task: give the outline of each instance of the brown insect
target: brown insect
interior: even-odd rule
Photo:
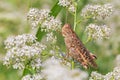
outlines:
[[[68,55],[72,57],[74,59],[81,63],[82,66],[87,69],[89,66],[89,65],[95,68],[97,68],[97,65],[94,61],[95,58],[96,60],[96,56],[91,53],[85,48],[83,44],[78,37],[75,32],[74,32],[69,24],[65,24],[62,29],[62,34],[64,38],[65,44],[68,51]]]

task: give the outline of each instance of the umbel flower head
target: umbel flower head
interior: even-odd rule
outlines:
[[[86,80],[88,76],[89,75],[85,72],[80,70],[75,69],[73,70],[67,69],[69,68],[61,63],[63,62],[59,59],[55,59],[57,58],[53,57],[45,61],[43,65],[44,69],[42,71],[43,76],[44,75],[46,80]]]
[[[56,43],[57,39],[57,37],[53,35],[53,32],[49,32],[51,33],[46,34],[46,41],[52,43]]]
[[[36,39],[35,35],[29,34],[22,34],[24,35],[13,36],[6,39],[5,44],[7,51],[7,53],[3,61],[3,64],[7,66],[11,66],[15,69],[24,69],[26,65],[29,65],[29,67],[35,68],[39,69],[41,65],[40,55],[42,52],[46,47],[46,46],[36,41]]]
[[[110,34],[111,28],[109,28],[109,27],[105,25],[99,26],[95,24],[89,24],[86,28],[86,32],[88,32],[88,37],[93,39],[97,40],[105,38],[109,38]]]
[[[98,80],[120,80],[120,65],[119,67],[115,67],[113,71],[108,73],[105,75],[101,75],[100,73],[94,72],[91,73],[91,76],[89,80],[95,80],[93,79]]]
[[[27,15],[27,19],[29,20],[31,24],[33,29],[36,28],[37,28],[37,27],[40,23],[42,32],[43,30],[48,32],[51,31],[55,31],[60,29],[61,25],[61,24],[60,20],[56,19],[52,16],[49,15],[50,11],[51,10],[46,9],[42,9],[40,10],[35,8],[31,8],[28,13]]]
[[[73,1],[71,0],[59,0],[58,6],[59,5],[65,7],[69,10],[69,11],[74,13],[76,8],[75,9],[75,5]]]
[[[23,77],[22,80],[42,80],[43,77],[42,77],[40,73],[36,73],[38,74],[31,75],[29,74]]]
[[[62,60],[60,59],[56,59],[53,55],[52,57],[46,60],[42,65],[43,69],[39,72],[35,74],[31,75],[32,74],[29,74],[23,77],[22,80],[43,80],[41,79],[50,80],[87,80],[88,76],[87,72],[83,72],[85,71],[75,69],[73,70],[68,69],[69,64],[68,66],[65,66]]]
[[[61,23],[61,22],[53,17],[48,17],[41,25],[42,30],[49,32],[50,31],[55,31],[60,29]]]
[[[100,18],[104,19],[108,17],[112,14],[113,10],[113,8],[111,4],[105,4],[103,5],[86,5],[85,8],[83,8],[81,15],[82,16],[86,18],[90,17],[94,19],[99,18]]]
[[[27,14],[27,18],[31,23],[33,29],[37,27],[37,25],[42,23],[44,20],[50,16],[50,14],[49,16],[50,10],[46,9],[42,9],[40,10],[36,8],[31,8]]]

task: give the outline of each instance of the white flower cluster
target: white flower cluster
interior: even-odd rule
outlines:
[[[37,28],[37,27],[40,23],[41,25],[42,30],[49,31],[49,30],[54,31],[59,30],[61,25],[61,22],[60,21],[56,19],[52,16],[49,15],[50,11],[51,10],[44,9],[38,10],[40,9],[33,8],[31,9],[30,10],[27,15],[27,17],[31,24],[33,29],[36,28]]]
[[[82,16],[86,18],[90,17],[94,18],[92,19],[100,18],[104,19],[108,17],[112,14],[113,10],[113,8],[111,4],[106,4],[102,5],[88,5],[84,7],[86,8],[83,8],[81,15]]]
[[[12,36],[8,37],[5,41],[5,43],[4,41],[5,47],[6,49],[10,49],[14,47],[15,46],[19,47],[27,44],[28,42],[29,44],[35,42],[36,39],[35,35],[29,34],[22,34],[24,35]]]
[[[49,13],[50,11],[46,9],[44,9],[40,10],[36,8],[31,8],[28,13],[27,15],[27,19],[31,21],[32,28],[36,28],[39,23],[41,24],[48,16],[49,18]]]
[[[103,80],[103,75],[96,72],[92,72],[91,75],[90,79],[88,80]]]
[[[51,33],[46,34],[46,40],[47,42],[56,43],[57,39],[57,37],[53,35],[53,32],[49,32]]]
[[[43,65],[44,69],[42,71],[43,76],[44,75],[46,80],[86,80],[88,78],[88,74],[87,73],[80,70],[74,69],[75,70],[71,70],[67,69],[67,67],[63,65],[62,64],[60,60],[59,59],[55,59],[55,57],[51,57],[53,58],[47,60]]]
[[[102,39],[105,38],[109,38],[110,34],[111,28],[109,28],[109,27],[105,25],[99,26],[95,24],[89,24],[86,28],[86,32],[88,33],[88,37],[91,38],[95,39],[96,40]]]
[[[3,64],[7,66],[11,66],[11,64],[13,68],[16,69],[24,69],[26,65],[28,65],[33,68],[40,68],[41,64],[40,56],[41,52],[47,47],[45,45],[41,44],[40,43],[36,41],[36,37],[34,35],[30,34],[25,34],[21,35],[9,37],[5,42],[5,44],[7,51],[7,53],[3,61]]]
[[[29,75],[29,74],[23,77],[22,80],[41,80],[42,78],[42,77],[38,72],[37,74],[31,75]]]
[[[59,0],[58,6],[59,5],[65,7],[66,7],[69,11],[74,13],[76,9],[74,3],[73,4],[72,0]]]
[[[120,80],[120,67],[115,67],[113,71],[114,72],[110,72],[105,75],[102,75],[96,72],[92,72],[91,75],[90,79],[88,80]]]
[[[55,31],[60,29],[61,23],[59,20],[55,19],[53,18],[55,17],[50,17],[48,18],[43,22],[41,26],[42,28],[42,30],[48,31],[52,30],[56,30]]]

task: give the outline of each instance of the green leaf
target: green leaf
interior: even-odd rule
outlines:
[[[56,17],[58,14],[62,9],[62,7],[58,5],[58,0],[56,3],[51,10],[51,11],[50,15]]]
[[[24,76],[28,74],[32,74],[30,70],[26,68],[25,68],[23,72],[23,76]]]
[[[41,41],[42,37],[47,33],[43,31],[41,31],[41,27],[39,27],[39,28],[36,35],[37,39],[37,41]]]
[[[88,3],[89,0],[79,0],[78,3],[78,12],[80,12],[84,6]]]
[[[51,11],[50,15],[56,17],[58,14],[62,9],[62,7],[58,5],[58,0],[56,3],[51,10]],[[42,37],[47,33],[43,31],[42,32],[40,26],[39,28],[36,35],[37,39],[37,41],[41,41]]]

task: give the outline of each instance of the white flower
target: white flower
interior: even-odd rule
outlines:
[[[59,3],[58,3],[60,6],[67,7],[71,4],[71,0],[59,0]]]
[[[57,39],[57,37],[53,35],[52,31],[51,33],[46,34],[46,41],[52,43],[56,43]]]
[[[50,10],[48,9],[42,9],[39,11],[40,17],[39,15],[39,19],[41,22],[45,19],[49,17],[50,15],[49,16]]]
[[[110,72],[103,76],[104,78],[104,80],[110,80],[114,78],[113,73],[114,72]]]
[[[13,68],[16,69],[24,69],[25,67],[25,65],[21,63],[15,63],[17,64],[13,64]]]
[[[31,75],[27,75],[23,77],[22,80],[34,80],[32,76]]]
[[[26,64],[31,67],[34,68],[38,68],[36,69],[40,68],[41,64],[40,55],[42,52],[46,47],[46,46],[36,41],[36,37],[30,34],[24,34],[22,35],[14,36],[13,38],[13,35],[10,39],[10,37],[5,41],[5,45],[7,49],[7,53],[3,61],[3,64],[7,66],[11,66],[15,69],[24,69],[26,65]],[[11,42],[12,40],[12,44]]]
[[[10,66],[8,65],[13,65],[13,68],[16,69],[24,69],[25,65],[27,62],[28,60],[29,64],[27,64],[33,67],[31,68],[39,68],[41,65],[41,61],[39,60],[41,52],[40,48],[37,48],[33,46],[24,46],[20,48],[18,47],[11,48],[10,51],[9,49],[4,59],[4,65]]]
[[[40,25],[45,19],[49,17],[50,10],[46,9],[41,9],[41,10],[34,8],[30,9],[30,10],[27,15],[27,18],[31,23],[33,29],[37,27],[39,23]]]
[[[39,22],[38,23],[39,19],[39,9],[35,8],[31,8],[27,14],[27,19],[31,21],[32,28],[36,28],[36,26],[37,26]]]
[[[103,37],[108,39],[111,33],[111,28],[105,25],[103,25],[102,27],[101,25],[102,34],[103,32]]]
[[[31,8],[27,14],[27,19],[30,20],[37,20],[39,17],[39,9],[35,8]]]
[[[113,75],[115,80],[119,80],[120,78],[120,65],[119,67],[115,67],[113,71]]]
[[[41,24],[41,31],[44,31],[42,30],[47,31],[54,31],[59,30],[61,26],[61,22],[60,21],[56,19],[52,16],[49,15],[50,11],[51,10],[43,9],[39,10],[34,8],[33,9],[29,9],[31,10],[29,11],[27,16],[29,21],[30,21],[31,24],[33,29],[37,28],[38,24]]]
[[[14,42],[15,41],[14,36],[10,36],[12,37],[8,37],[5,41],[4,43],[6,47],[4,48],[8,49],[14,46],[15,45]]]
[[[104,19],[108,17],[112,14],[113,10],[113,8],[111,4],[106,4],[102,5],[88,5],[84,7],[86,8],[83,8],[81,15],[84,17],[92,17],[94,19],[99,18],[97,19],[101,18]]]
[[[43,22],[41,26],[43,30],[48,31],[54,31],[59,30],[61,26],[61,22],[53,17],[50,17],[48,18]]]
[[[102,17],[103,19],[110,16],[112,14],[113,10],[113,8],[111,4],[106,4],[102,6],[98,11],[98,15]]]
[[[32,75],[34,76],[34,80],[42,80],[43,76],[39,73]]]
[[[22,80],[41,80],[42,78],[41,74],[40,73],[36,73],[38,74],[30,75],[29,74],[23,77]]]
[[[89,24],[86,28],[86,32],[88,33],[88,37],[91,38],[95,39],[96,40],[102,39],[105,38],[109,38],[111,29],[105,25],[99,26],[95,24]]]
[[[31,45],[34,46],[35,49],[39,49],[39,52],[41,52],[47,48],[47,46],[42,44],[42,43],[37,42]]]
[[[35,40],[36,42],[36,38],[35,35],[29,34],[22,34],[24,35],[12,36],[7,38],[4,43],[6,47],[4,48],[9,49],[15,46],[21,46],[26,44],[29,43],[29,44],[34,42]]]
[[[113,71],[108,73],[105,75],[101,75],[100,73],[94,72],[91,73],[91,76],[89,80],[95,80],[93,79],[98,80],[119,80],[120,78],[120,65],[119,67],[115,67]]]
[[[72,0],[59,0],[58,6],[59,5],[65,7],[69,10],[69,11],[74,13],[76,9],[74,4]]]
[[[70,5],[68,9],[70,12],[75,12],[76,8],[75,10],[75,5]]]
[[[103,75],[100,74],[96,72],[92,72],[91,74],[91,78],[94,80],[94,79],[99,80],[103,80]]]
[[[52,58],[47,60],[44,64],[43,67],[45,68],[42,70],[42,74],[45,75],[46,80],[86,80],[88,76],[88,74],[87,73],[80,70],[74,69],[76,70],[70,70],[65,66],[62,64],[61,60],[55,59],[53,56]]]
[[[35,68],[38,69],[42,66],[41,59],[39,58],[32,60],[30,66],[31,64],[31,66],[34,70]]]

